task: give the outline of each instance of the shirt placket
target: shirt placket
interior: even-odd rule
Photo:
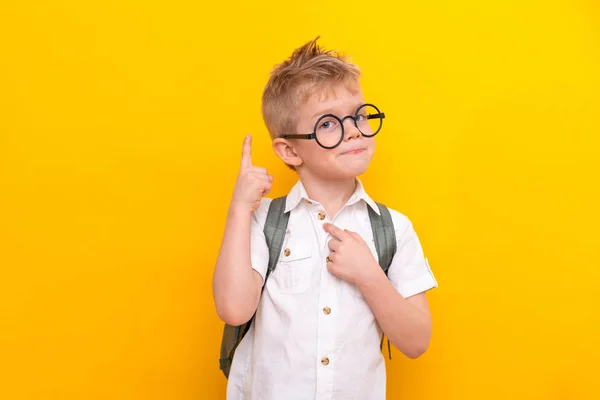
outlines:
[[[316,368],[317,372],[316,393],[316,399],[331,399],[333,394],[334,378],[334,373],[336,368],[337,358],[334,351],[335,347],[335,340],[337,321],[337,299],[335,287],[335,278],[327,271],[326,258],[330,252],[327,243],[332,237],[323,230],[323,223],[331,222],[324,209],[318,204],[314,204],[314,207],[309,207],[313,224],[319,244],[319,255],[321,266],[321,274],[319,296],[319,302],[317,336],[317,351]]]

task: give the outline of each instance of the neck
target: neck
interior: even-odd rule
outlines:
[[[300,178],[307,193],[310,198],[320,203],[325,209],[330,218],[333,218],[346,203],[356,189],[357,181],[355,177],[340,179],[325,179],[321,177],[307,176],[300,174]]]

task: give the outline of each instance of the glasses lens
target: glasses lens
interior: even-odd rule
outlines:
[[[382,115],[378,109],[374,106],[370,105],[363,105],[358,109],[356,119],[358,128],[363,135],[368,136],[373,136],[379,132],[381,128],[382,124]]]
[[[337,118],[331,115],[325,115],[318,120],[315,127],[316,137],[317,140],[323,147],[332,148],[339,144],[342,139],[343,132],[341,123]]]

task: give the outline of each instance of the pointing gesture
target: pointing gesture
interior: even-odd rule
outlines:
[[[327,257],[327,268],[333,275],[348,282],[358,285],[367,281],[371,278],[373,273],[382,270],[379,266],[367,244],[358,233],[343,229],[329,223],[325,223],[322,228],[333,238],[327,243],[330,253]]]
[[[240,168],[232,200],[232,206],[239,210],[252,212],[257,209],[260,204],[262,197],[270,192],[272,185],[273,177],[269,174],[265,168],[253,166],[251,156],[251,147],[252,137],[248,134],[244,140]]]
[[[252,166],[251,155],[251,147],[252,137],[249,135],[247,135],[244,140],[243,145],[242,151],[241,168],[249,168]]]

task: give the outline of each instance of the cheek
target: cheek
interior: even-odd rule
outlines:
[[[323,168],[329,169],[333,167],[336,163],[336,158],[335,153],[331,150],[328,151],[323,149],[325,151],[315,152],[315,158],[314,156],[313,164],[321,166]]]
[[[303,146],[298,146],[298,152],[304,163],[313,166],[324,166],[330,163],[330,159],[332,158],[333,152],[322,148],[314,141],[307,141]]]
[[[375,138],[373,137],[371,138],[367,138],[367,141],[368,147],[371,152],[375,150],[376,144]]]
[[[371,160],[374,155],[376,147],[374,138],[369,138],[367,147],[368,159]]]

